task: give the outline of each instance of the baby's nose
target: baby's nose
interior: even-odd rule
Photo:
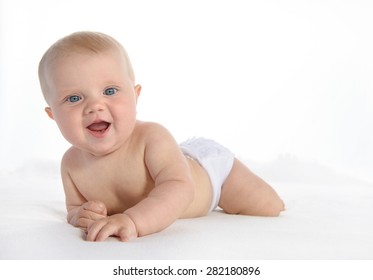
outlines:
[[[97,112],[102,111],[106,108],[105,107],[104,103],[100,102],[96,100],[88,103],[85,109],[85,114],[89,114]]]

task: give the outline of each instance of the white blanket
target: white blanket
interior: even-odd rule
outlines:
[[[286,203],[286,210],[277,218],[269,218],[227,215],[218,210],[203,218],[179,220],[162,232],[137,239],[128,243],[121,243],[115,237],[100,243],[86,242],[81,231],[67,223],[63,191],[59,176],[57,162],[33,162],[14,172],[0,172],[0,259],[132,259],[136,260],[151,259],[373,259],[373,185],[334,172],[316,165],[312,166],[299,163],[285,167],[283,163],[278,162],[262,167],[257,166],[256,170],[272,184]]]

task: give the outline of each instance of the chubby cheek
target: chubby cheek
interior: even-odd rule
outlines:
[[[131,129],[135,126],[136,120],[136,109],[132,109],[134,110],[127,110],[126,112],[122,112],[121,114],[121,118],[120,125],[124,128],[125,126],[126,130]]]
[[[57,124],[62,134],[66,140],[72,144],[73,144],[78,140],[81,128],[81,123],[78,118],[76,118],[73,116],[67,114],[62,118],[61,119],[58,113],[54,117]]]
[[[136,119],[137,112],[136,109],[136,104],[133,100],[120,104],[121,103],[115,104],[111,107],[111,113],[115,121],[125,122],[129,122],[137,120]]]

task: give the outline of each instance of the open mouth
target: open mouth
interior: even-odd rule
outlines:
[[[95,122],[87,126],[88,131],[93,135],[97,137],[103,137],[110,127],[111,124],[105,121],[98,121],[100,122]]]

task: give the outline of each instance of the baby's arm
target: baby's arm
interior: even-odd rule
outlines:
[[[194,184],[185,158],[182,154],[175,140],[166,129],[159,125],[155,124],[146,124],[147,133],[145,153],[145,162],[151,176],[155,183],[155,187],[146,198],[131,208],[127,209],[124,213],[111,216],[96,222],[88,229],[88,234],[87,239],[91,241],[101,241],[112,235],[118,236],[121,240],[125,241],[138,236],[143,236],[163,230],[181,216],[190,204],[194,195]]]
[[[97,201],[87,201],[80,193],[75,186],[69,174],[68,169],[68,160],[69,156],[66,154],[62,160],[61,171],[62,179],[65,193],[66,201],[67,213],[68,211],[67,218],[68,222],[74,226],[82,229],[87,232],[88,227],[94,222],[107,216],[107,211],[106,207],[103,202]]]

